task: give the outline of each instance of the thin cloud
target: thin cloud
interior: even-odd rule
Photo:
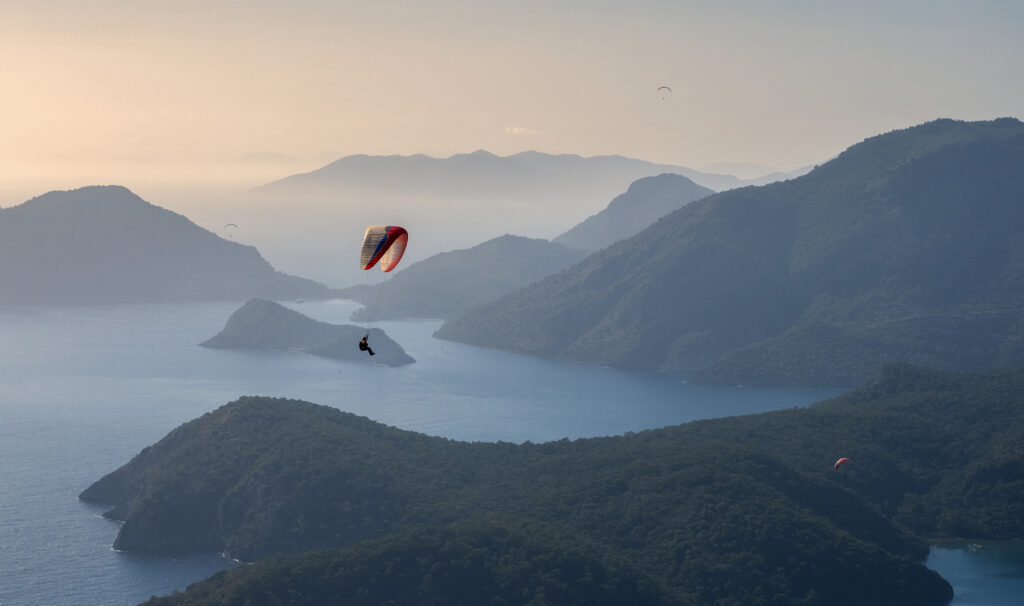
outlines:
[[[506,126],[503,130],[506,135],[519,136],[529,136],[541,134],[541,131],[520,126]]]

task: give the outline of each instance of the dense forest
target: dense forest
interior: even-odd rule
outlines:
[[[438,337],[522,353],[571,359],[625,368],[665,369],[687,373],[692,380],[720,383],[853,386],[865,381],[882,363],[901,362],[954,370],[980,370],[1024,365],[1021,328],[1024,324],[1024,243],[1019,236],[1024,215],[1024,123],[1008,118],[985,122],[941,120],[867,139],[803,176],[788,181],[727,191],[690,203],[635,236],[599,251],[574,267],[446,322]]]
[[[150,600],[148,606],[256,604],[302,606],[337,604],[375,606],[383,604],[465,605],[502,604],[554,604],[566,606],[653,606],[673,603],[659,586],[646,575],[611,558],[594,547],[562,540],[556,535],[536,527],[514,529],[492,522],[420,528],[356,545],[349,549],[308,552],[297,556],[275,556],[191,586],[187,592]]]
[[[217,550],[251,561],[278,553],[344,548],[369,540],[382,542],[319,558],[367,558],[366,575],[406,531],[460,525],[450,539],[477,566],[490,567],[504,558],[464,537],[465,525],[494,524],[512,535],[544,538],[535,568],[589,548],[616,566],[599,570],[618,579],[649,578],[640,585],[671,604],[861,604],[889,600],[903,604],[941,604],[951,595],[948,585],[922,566],[928,537],[1022,538],[1024,436],[1024,371],[953,373],[892,364],[855,392],[807,408],[699,422],[622,436],[536,444],[463,443],[395,429],[333,409],[291,400],[243,398],[182,426],[85,491],[81,498],[115,505],[108,515],[125,521],[115,547],[134,551]],[[276,560],[280,577],[301,579],[313,556]],[[214,580],[239,587],[256,581],[258,568],[245,567]],[[345,573],[344,587],[368,587],[369,577],[354,578]],[[429,550],[416,565],[427,566],[439,552]],[[852,459],[836,471],[831,466],[842,455]],[[522,591],[540,591],[535,578]]]

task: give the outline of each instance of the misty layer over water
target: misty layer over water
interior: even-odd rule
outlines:
[[[698,386],[658,373],[633,372],[515,355],[433,339],[439,321],[378,322],[418,362],[398,369],[374,364],[368,356],[363,363],[340,362],[296,353],[210,350],[197,345],[219,331],[238,304],[158,305],[60,309],[0,309],[0,479],[0,605],[43,604],[135,604],[153,595],[165,595],[233,564],[215,555],[165,557],[113,552],[111,548],[119,524],[100,517],[105,508],[78,502],[77,493],[180,425],[243,395],[288,397],[328,405],[405,429],[467,441],[540,441],[619,434],[707,418],[802,406],[837,394],[838,390]],[[289,305],[308,316],[332,323],[346,323],[355,305],[347,300]]]

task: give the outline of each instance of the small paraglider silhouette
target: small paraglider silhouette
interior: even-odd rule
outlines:
[[[228,234],[229,238],[232,238],[230,229],[229,231],[228,227],[237,229],[238,225],[231,223],[229,223],[224,225],[222,229],[226,230],[227,234]]]
[[[667,86],[660,86],[657,90],[657,92],[660,96],[663,101],[665,100],[668,95],[672,93],[672,89]]]
[[[842,457],[835,462],[834,466],[834,470],[838,471],[839,467],[850,460],[848,457]]]

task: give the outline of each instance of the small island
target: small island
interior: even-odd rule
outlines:
[[[363,361],[369,358],[376,363],[392,366],[399,366],[415,362],[398,343],[388,337],[384,331],[378,328],[365,328],[353,325],[335,325],[315,320],[272,301],[254,297],[231,315],[222,331],[199,345],[204,347],[226,349],[253,349],[277,351],[290,351],[341,360]],[[369,335],[368,341],[376,355],[371,358],[357,347],[359,340],[365,335]]]

